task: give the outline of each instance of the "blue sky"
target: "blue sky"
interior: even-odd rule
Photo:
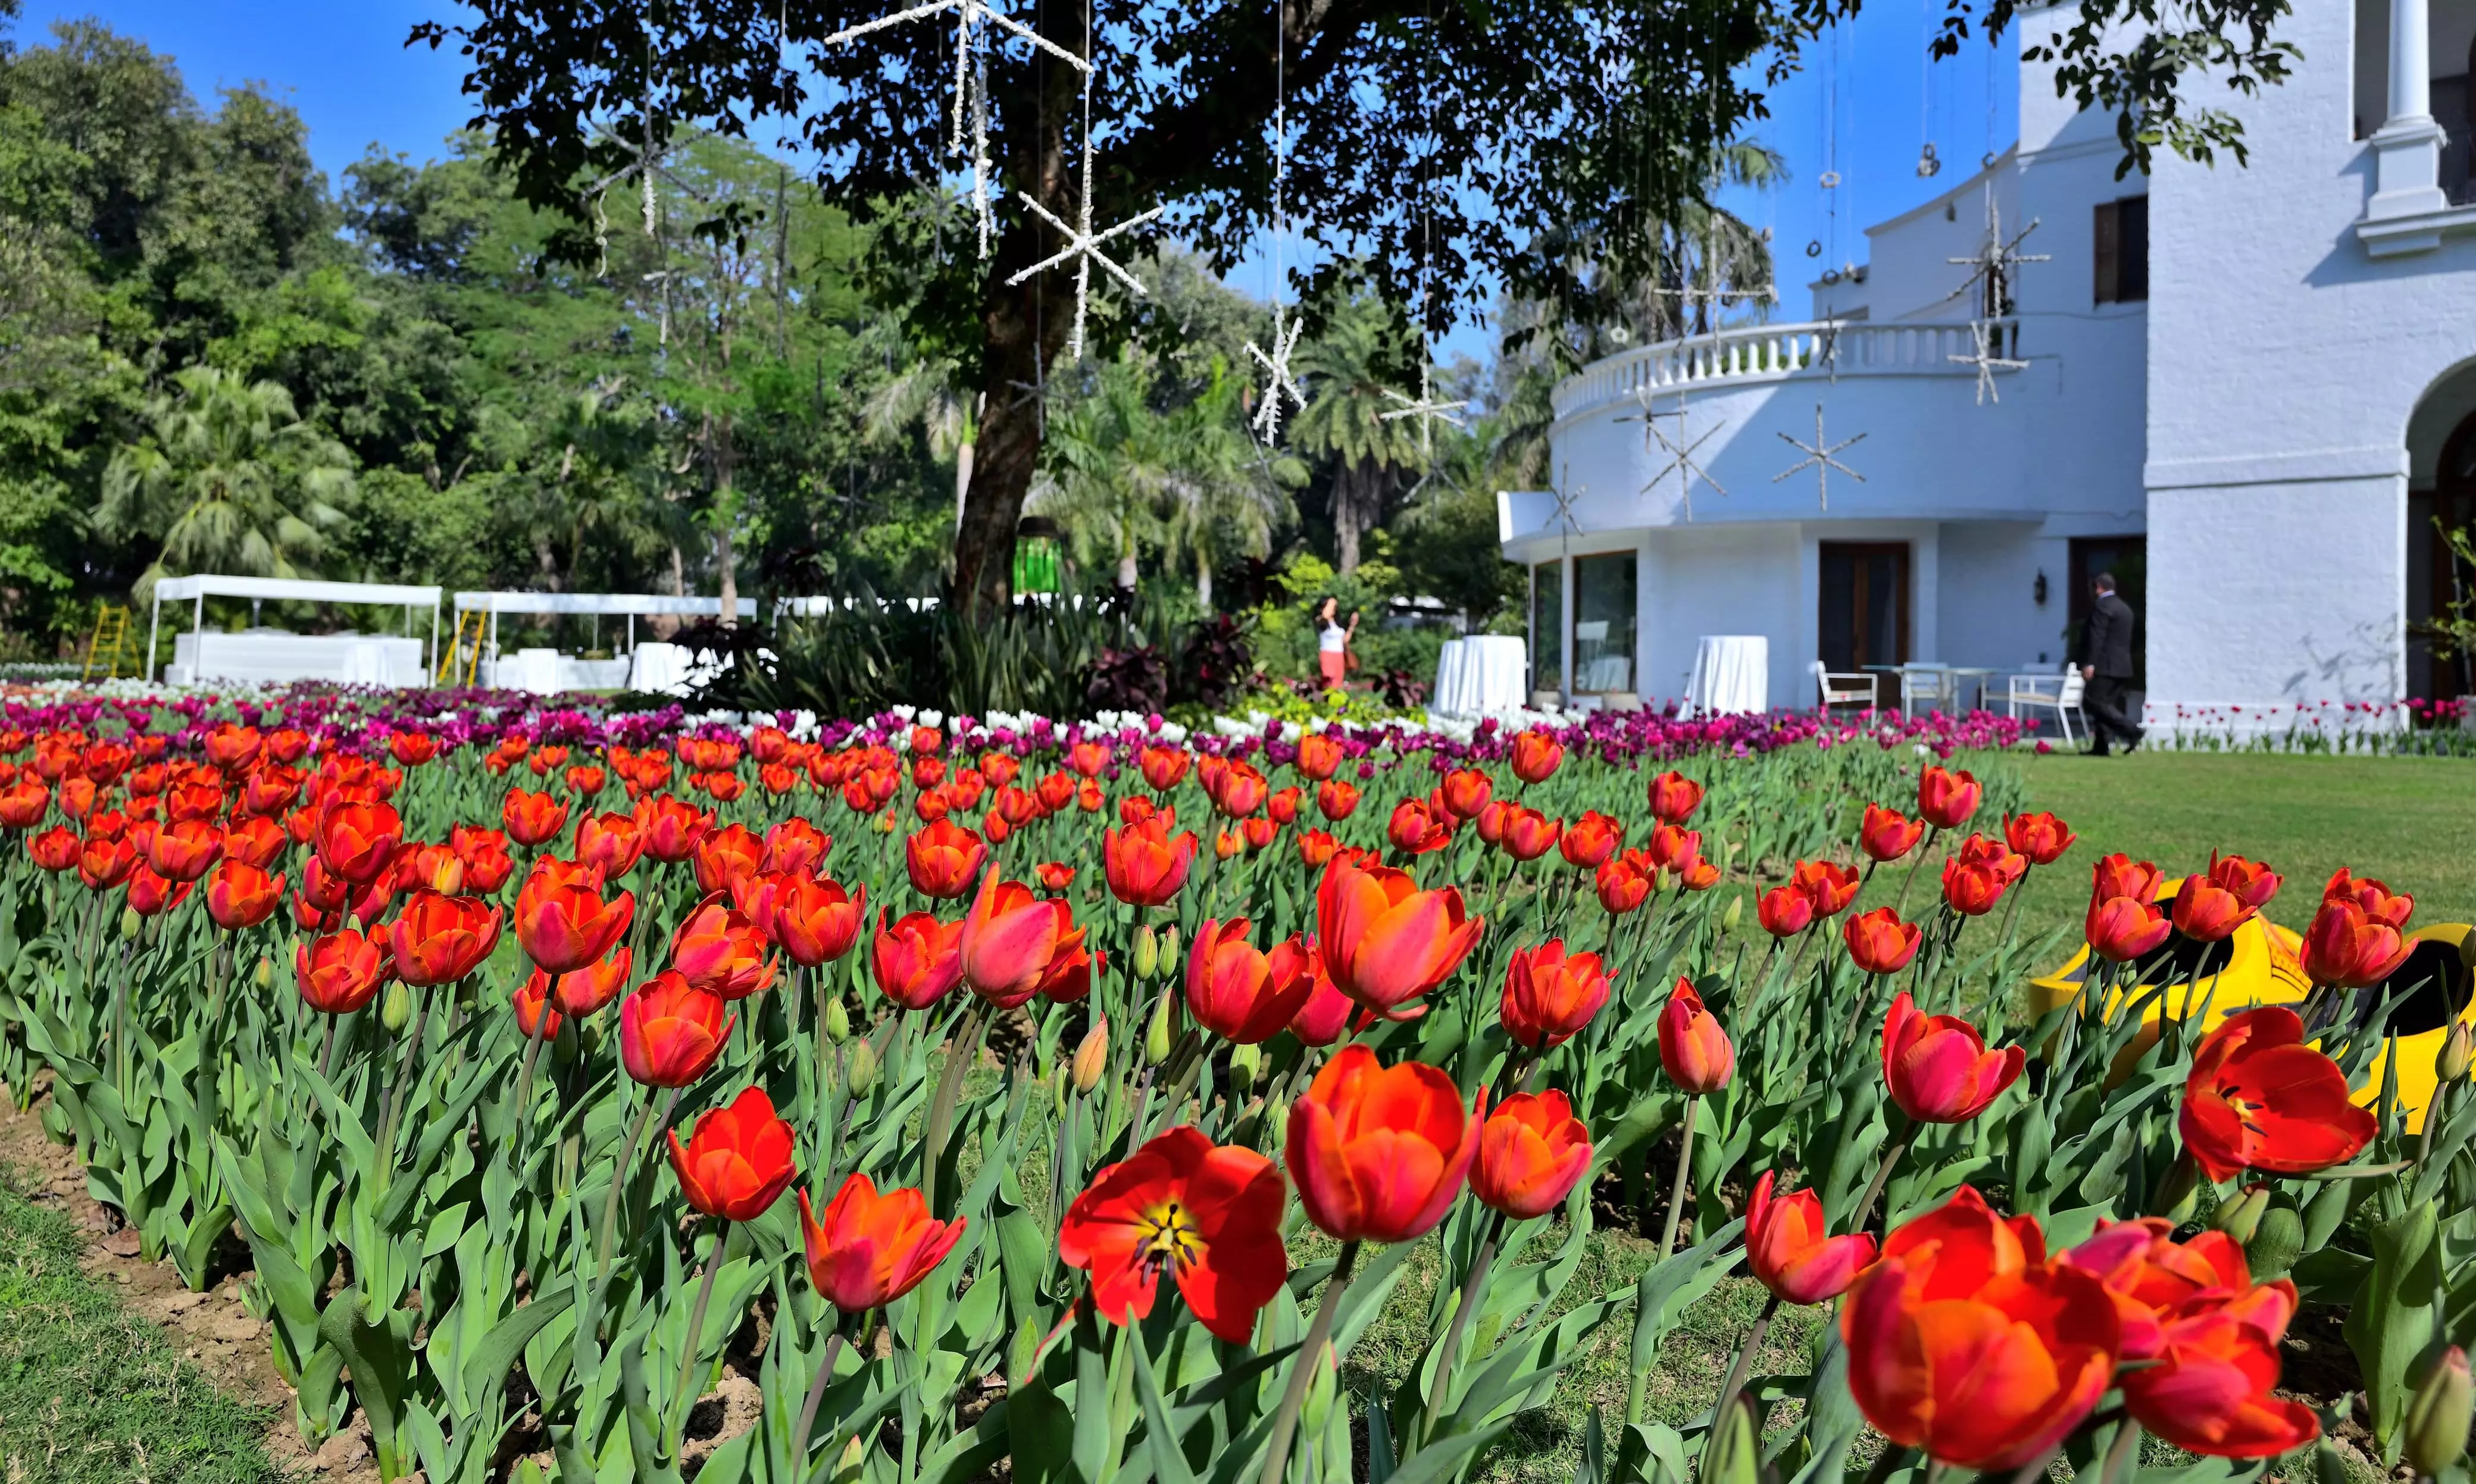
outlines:
[[[1773,230],[1784,294],[1777,316],[1799,319],[1807,310],[1801,287],[1827,262],[1864,260],[1863,225],[1897,214],[1975,167],[1982,155],[2008,145],[2016,133],[2018,74],[2009,38],[1993,52],[1974,37],[1958,59],[1929,64],[1923,48],[1940,7],[1934,0],[1875,0],[1859,18],[1812,50],[1807,69],[1772,94],[1770,117],[1753,135],[1787,154],[1792,180],[1775,193],[1734,193],[1730,208]],[[304,114],[315,161],[334,180],[374,141],[418,160],[433,157],[467,116],[458,57],[450,49],[407,51],[402,43],[411,24],[450,13],[440,0],[116,0],[80,6],[27,0],[20,41],[40,42],[55,18],[90,14],[175,58],[192,90],[210,105],[216,87],[260,80]],[[1460,328],[1440,350],[1484,359],[1493,341],[1483,326]],[[1234,267],[1232,284],[1260,296],[1268,280],[1259,262]],[[1921,146],[1931,138],[1945,165],[1940,180],[1917,176]],[[1834,166],[1842,184],[1828,192],[1818,182]],[[1824,241],[1821,258],[1808,260],[1807,243]]]

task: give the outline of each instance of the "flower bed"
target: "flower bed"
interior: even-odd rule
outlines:
[[[1599,1478],[1837,1477],[1844,1468],[2123,1471],[2143,1428],[2189,1451],[2254,1461],[2313,1445],[2325,1421],[2273,1388],[2297,1307],[2345,1306],[2374,1450],[2439,1475],[2467,1433],[2464,1369],[2435,1360],[2474,1294],[2456,1258],[2475,1180],[2461,955],[2418,947],[2406,897],[2340,873],[2300,940],[2258,917],[2278,877],[2237,857],[2179,884],[2018,808],[2018,780],[1931,763],[1968,730],[1597,716],[1565,731],[1180,733],[1154,719],[881,718],[802,728],[546,708],[499,696],[95,697],[12,707],[0,744],[2,1073],[89,1162],[92,1187],[195,1286],[232,1261],[235,1228],[308,1435],[366,1414],[383,1470],[440,1483],[517,1477],[857,1480],[1411,1478],[1479,1472],[1599,1331],[1628,1334],[1632,1396],[1585,1451]],[[1645,1386],[1687,1306],[1741,1268],[1772,1296],[1698,1422],[1652,1421]],[[2011,917],[2028,872],[2090,869],[2089,958],[2011,1014],[2031,969]],[[1442,1263],[1418,1367],[1388,1395],[1344,1395],[1341,1370],[1424,1242]],[[1777,1306],[1829,1303],[1839,1316],[1804,1374],[1749,1373]],[[1595,1225],[1640,1215],[1658,1257],[1635,1283],[1575,1292]],[[762,1396],[755,1428],[714,1438],[695,1404],[728,1366]]]

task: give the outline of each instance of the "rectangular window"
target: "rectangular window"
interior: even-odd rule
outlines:
[[[1533,591],[1530,630],[1533,690],[1561,692],[1564,679],[1563,651],[1562,561],[1549,561],[1532,566]]]
[[[1629,552],[1575,558],[1574,650],[1575,692],[1595,694],[1635,690],[1633,680],[1637,620],[1636,592],[1637,555]]]
[[[2145,195],[2098,204],[2093,210],[2093,296],[2096,303],[2142,302],[2148,298],[2148,201]]]
[[[1832,673],[1856,673],[1870,665],[1895,666],[1909,661],[1910,549],[1907,543],[1867,542],[1824,542],[1820,545],[1819,656]]]

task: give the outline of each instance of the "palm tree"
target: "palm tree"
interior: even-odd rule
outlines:
[[[1174,439],[1166,424],[1146,403],[1149,377],[1131,359],[1122,359],[1102,366],[1094,391],[1053,416],[1044,447],[1044,466],[1027,501],[1027,508],[1059,521],[1078,561],[1115,560],[1117,586],[1130,589],[1138,584],[1142,547],[1161,544],[1167,533],[1165,494],[1175,478]]]
[[[975,464],[977,427],[977,397],[963,389],[959,364],[950,357],[934,356],[914,359],[871,395],[862,416],[865,434],[873,442],[883,443],[901,437],[915,424],[924,431],[931,457],[955,460],[956,519],[958,523]]]
[[[325,547],[325,532],[341,525],[355,486],[351,457],[340,444],[298,418],[289,391],[271,380],[252,383],[222,369],[198,366],[175,374],[178,394],[159,395],[148,404],[149,433],[137,443],[116,451],[107,467],[94,523],[108,536],[161,536],[161,551],[132,590],[142,604],[162,576],[203,572],[286,578],[312,576]]]
[[[1385,373],[1387,342],[1397,329],[1389,313],[1375,300],[1360,297],[1345,302],[1314,341],[1302,349],[1299,363],[1311,394],[1294,428],[1300,446],[1311,454],[1338,460],[1331,495],[1338,572],[1347,576],[1359,566],[1361,533],[1380,520],[1382,502],[1400,470],[1419,467],[1422,456],[1414,418],[1385,418],[1400,407],[1384,393],[1400,389]]]
[[[1240,388],[1224,359],[1216,356],[1210,363],[1210,379],[1201,396],[1170,415],[1171,473],[1166,492],[1171,504],[1164,529],[1166,556],[1173,561],[1182,556],[1193,564],[1199,606],[1207,613],[1214,611],[1212,579],[1215,568],[1236,557],[1267,554],[1274,530],[1294,516],[1287,489],[1305,482],[1306,469],[1295,457],[1274,451],[1268,458],[1243,429]]]

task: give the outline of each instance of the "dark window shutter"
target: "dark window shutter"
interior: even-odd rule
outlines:
[[[2120,297],[2121,262],[2120,203],[2109,202],[2096,205],[2093,210],[2093,298],[2096,303],[2114,303]]]
[[[2125,302],[2145,301],[2148,297],[2148,199],[2145,195],[2118,201],[2118,299]]]

